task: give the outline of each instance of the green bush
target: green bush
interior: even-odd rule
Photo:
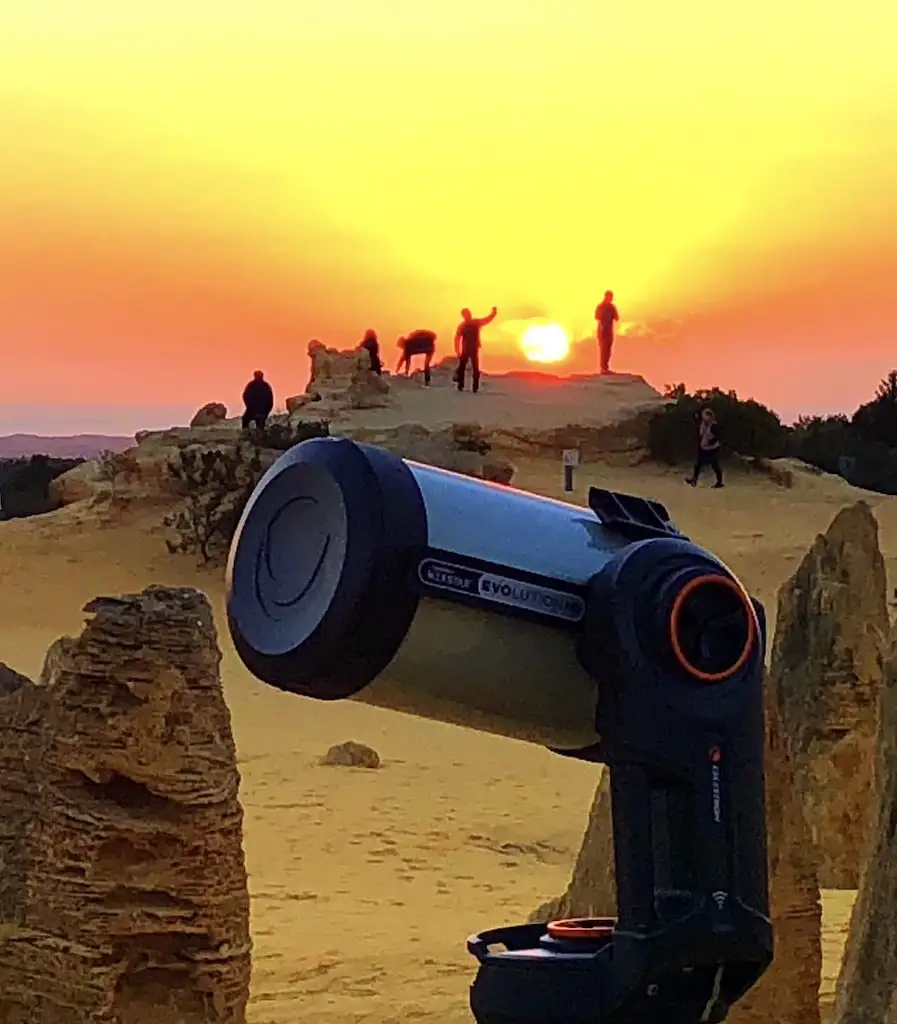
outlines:
[[[481,455],[489,454],[493,447],[484,437],[482,427],[478,424],[454,424],[451,430],[452,444],[457,450],[470,452]]]
[[[787,444],[787,454],[828,473],[839,474],[843,467],[843,459],[853,459],[858,453],[861,444],[847,416],[843,415],[800,417],[790,432]]]
[[[167,475],[181,501],[179,507],[164,517],[163,524],[170,532],[166,544],[170,553],[197,554],[204,563],[218,562],[226,556],[244,508],[261,476],[280,453],[307,439],[329,436],[329,423],[325,421],[298,421],[270,424],[254,443],[242,442],[209,450],[198,448],[183,448],[167,465]]]
[[[168,477],[181,499],[180,506],[164,517],[163,524],[174,535],[165,539],[170,553],[198,554],[204,563],[218,561],[226,555],[243,510],[265,468],[260,450],[248,444],[237,444],[231,447],[209,450],[183,448],[167,464]]]
[[[880,383],[873,399],[863,404],[849,417],[843,415],[803,417],[799,419],[790,433],[788,448],[789,454],[826,472],[840,475],[853,485],[884,494],[897,494],[897,371],[891,371]]]
[[[786,454],[788,431],[775,412],[752,399],[743,400],[733,391],[725,392],[717,388],[688,393],[684,384],[667,387],[664,396],[670,403],[652,418],[648,426],[647,447],[652,458],[671,465],[692,460],[697,447],[698,421],[702,408],[709,407],[716,413],[723,453],[735,453],[749,457],[776,458]]]
[[[52,458],[39,454],[24,458],[9,460],[0,460],[0,519],[26,517],[55,510],[57,503],[50,497],[49,484],[57,477],[83,463],[83,459]]]
[[[897,370],[893,370],[880,382],[875,396],[871,401],[860,406],[855,412],[851,420],[851,426],[859,439],[866,444],[881,445],[891,448],[897,446]]]
[[[276,422],[267,424],[265,430],[258,443],[263,447],[281,451],[285,451],[302,442],[309,439],[330,436],[329,421],[301,420],[293,422]]]

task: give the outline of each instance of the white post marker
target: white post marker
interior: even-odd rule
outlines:
[[[566,449],[562,451],[562,459],[564,475],[564,490],[567,492],[572,492],[574,488],[574,470],[579,466],[580,460],[580,453],[578,449]]]

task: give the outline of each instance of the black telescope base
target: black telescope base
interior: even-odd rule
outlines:
[[[469,938],[468,949],[481,964],[470,992],[470,1007],[478,1024],[718,1024],[725,1019],[732,1002],[755,982],[765,965],[733,964],[669,965],[653,972],[614,960],[613,922],[607,918],[498,928]],[[504,946],[503,951],[492,951],[493,946]]]

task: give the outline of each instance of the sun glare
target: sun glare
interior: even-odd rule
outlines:
[[[568,355],[570,348],[570,337],[564,328],[557,324],[531,325],[526,330],[521,337],[521,346],[526,358],[533,362],[544,363],[551,363],[561,361]]]

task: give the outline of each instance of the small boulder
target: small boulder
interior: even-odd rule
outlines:
[[[481,474],[482,479],[504,485],[510,485],[516,472],[516,468],[513,463],[506,459],[494,456],[485,460],[482,465]]]
[[[206,404],[197,411],[190,422],[190,427],[203,427],[216,425],[223,421],[227,418],[227,409],[224,404],[217,402],[212,402]]]
[[[291,414],[302,410],[311,403],[321,401],[321,395],[315,392],[305,394],[287,397],[285,405],[287,413]]]
[[[352,741],[348,741],[343,743],[332,746],[321,759],[320,764],[326,766],[336,766],[357,767],[369,769],[377,769],[381,767],[381,761],[377,752],[372,748],[366,745]]]

